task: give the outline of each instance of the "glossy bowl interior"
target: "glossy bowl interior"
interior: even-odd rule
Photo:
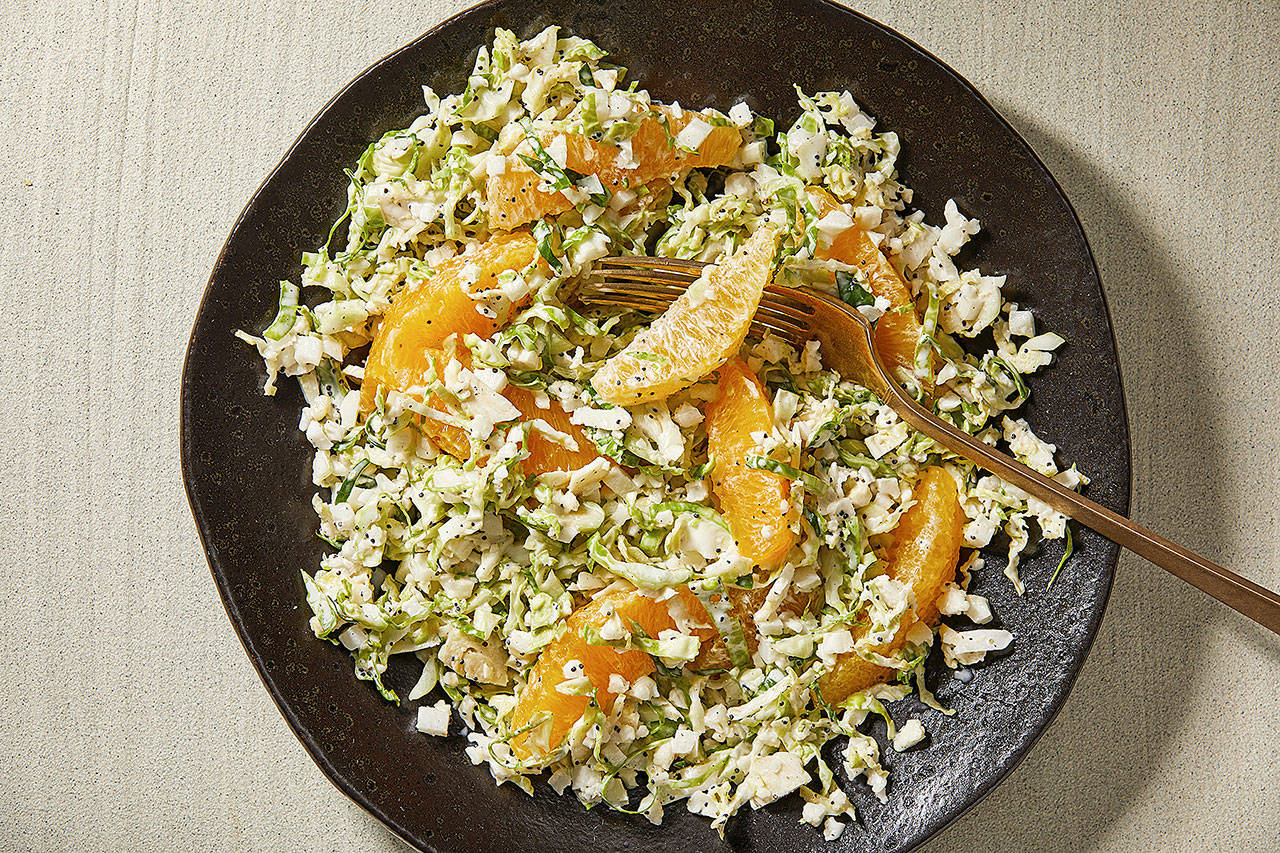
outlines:
[[[966,684],[932,661],[929,680],[940,701],[958,712],[948,718],[905,699],[894,716],[921,715],[931,735],[925,746],[902,755],[884,750],[893,781],[883,805],[862,784],[845,784],[862,817],[835,845],[798,820],[800,805],[794,797],[732,819],[723,840],[705,822],[674,805],[662,826],[557,796],[542,782],[532,798],[510,787],[496,788],[487,771],[466,761],[463,737],[429,738],[414,732],[414,702],[395,708],[354,677],[348,653],[311,636],[299,571],[315,567],[323,551],[310,505],[309,449],[296,429],[300,399],[295,383],[283,380],[278,397],[262,397],[263,368],[254,351],[233,338],[234,329],[260,330],[273,314],[278,280],[300,275],[299,254],[318,246],[345,204],[345,168],[384,131],[405,125],[422,110],[421,84],[443,93],[460,90],[477,49],[499,25],[528,36],[550,22],[599,42],[659,99],[726,109],[741,100],[784,123],[796,115],[793,82],[807,91],[844,88],[904,144],[900,170],[932,222],[952,197],[984,230],[961,259],[1009,277],[1006,296],[1034,309],[1041,325],[1068,338],[1054,366],[1035,378],[1025,415],[1036,430],[1093,479],[1088,495],[1121,513],[1128,505],[1129,449],[1123,397],[1110,322],[1097,272],[1077,218],[1060,189],[1028,146],[967,82],[922,49],[872,20],[821,0],[679,0],[527,3],[505,0],[469,9],[372,66],[326,105],[251,200],[227,240],[199,310],[187,355],[181,399],[182,466],[193,514],[231,622],[288,723],[327,776],[401,838],[425,850],[614,850],[906,850],[924,841],[973,804],[1015,766],[1060,709],[1094,636],[1111,586],[1118,548],[1088,531],[1076,530],[1076,555],[1050,591],[1045,588],[1062,548],[1050,543],[1023,564],[1028,593],[1020,598],[1000,573],[1005,561],[993,546],[973,589],[990,598],[998,623],[1017,636],[1011,651],[975,669]],[[403,695],[418,673],[408,664],[393,666],[390,681]],[[869,730],[884,743],[884,725],[874,722]]]

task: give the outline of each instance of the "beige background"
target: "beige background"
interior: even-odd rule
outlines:
[[[465,5],[460,2],[395,3],[264,0],[21,0],[0,10],[0,176],[0,312],[10,330],[0,365],[6,404],[0,407],[0,646],[0,849],[399,850],[402,845],[322,778],[273,707],[227,623],[200,551],[179,481],[176,421],[180,359],[206,276],[239,209],[309,118],[355,72]],[[1026,137],[1066,188],[1094,245],[1114,315],[1133,428],[1135,517],[1257,580],[1280,588],[1280,447],[1276,280],[1280,273],[1280,110],[1280,11],[1275,3],[954,2],[880,2],[858,7],[918,41],[972,80]],[[1124,558],[1098,642],[1065,709],[1024,765],[928,850],[1274,850],[1280,847],[1280,640],[1139,559]]]

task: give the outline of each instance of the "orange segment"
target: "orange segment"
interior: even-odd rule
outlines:
[[[466,284],[474,279],[478,289],[492,288],[499,273],[525,267],[536,258],[536,245],[531,235],[524,231],[492,237],[472,251],[443,261],[428,278],[415,281],[397,295],[391,307],[384,315],[370,348],[361,390],[361,410],[367,412],[372,410],[377,392],[381,388],[404,390],[423,383],[434,358],[427,350],[438,350],[449,335],[473,333],[486,339],[498,329],[497,321],[482,315],[476,310],[477,304],[468,294]]]
[[[416,282],[400,293],[384,317],[369,350],[361,392],[361,409],[371,411],[379,388],[405,390],[425,383],[429,372],[441,377],[449,359],[441,346],[449,336],[471,333],[488,338],[498,329],[498,322],[477,312],[464,284],[473,279],[479,288],[491,287],[501,272],[525,267],[534,260],[536,249],[533,239],[526,231],[494,236],[471,252],[443,261],[432,276]],[[598,457],[594,446],[557,403],[544,410],[537,407],[531,392],[510,385],[503,393],[528,419],[540,418],[559,431],[572,435],[580,447],[573,452],[536,433],[531,437],[524,467],[527,474],[576,469]],[[464,429],[427,417],[421,427],[440,449],[463,460],[470,456],[470,442]],[[444,409],[444,401],[434,394],[425,401],[433,408]],[[458,349],[457,357],[469,366],[469,352]]]
[[[523,421],[542,419],[555,430],[571,435],[578,445],[577,450],[571,450],[537,432],[531,433],[528,443],[529,454],[522,464],[526,474],[535,475],[558,471],[576,470],[592,462],[600,456],[595,446],[578,425],[572,423],[569,416],[557,402],[550,400],[548,408],[539,408],[536,403],[534,392],[509,384],[502,394],[521,412]]]
[[[634,589],[608,593],[579,607],[567,618],[567,630],[542,651],[513,710],[510,723],[512,731],[518,731],[546,716],[544,723],[512,739],[511,744],[517,756],[525,760],[548,753],[560,745],[572,727],[588,708],[590,697],[561,693],[555,688],[565,681],[564,666],[574,660],[581,662],[584,674],[595,689],[599,706],[606,711],[612,711],[616,696],[609,688],[610,675],[616,674],[631,682],[654,671],[653,661],[647,653],[639,650],[621,650],[605,645],[592,645],[586,641],[583,630],[589,626],[599,631],[615,614],[620,614],[627,629],[635,622],[651,637],[657,638],[661,631],[676,628],[668,602],[655,600]],[[704,624],[694,631],[705,644],[719,638],[698,598],[686,587],[679,587],[678,597],[688,613]]]
[[[772,579],[763,575],[756,575],[756,586],[750,589],[728,586],[727,593],[731,604],[730,613],[741,626],[748,651],[754,656],[759,646],[759,631],[754,617],[763,605],[771,589]],[[789,613],[796,616],[811,612],[821,604],[822,592],[821,588],[808,593],[801,593],[792,588],[777,608],[780,613]],[[699,659],[690,664],[696,669],[731,666],[725,644],[722,639],[701,648]]]
[[[850,696],[880,684],[889,682],[896,677],[896,671],[876,664],[861,657],[855,652],[848,652],[838,656],[834,668],[820,678],[818,688],[825,702],[831,705],[838,705]],[[885,648],[875,650],[882,654],[891,653],[899,637],[895,637],[894,642]]]
[[[887,300],[891,307],[876,324],[875,335],[878,353],[888,361],[891,369],[895,367],[911,372],[914,366],[916,348],[923,332],[921,324],[916,315],[910,288],[897,270],[864,229],[854,225],[837,235],[829,248],[817,251],[818,258],[835,260],[859,268],[872,294]],[[808,193],[820,216],[838,209],[838,203],[829,193],[817,187],[808,187]]]
[[[634,188],[658,179],[671,177],[689,169],[724,165],[732,160],[741,144],[741,133],[733,126],[715,126],[693,153],[683,151],[668,143],[667,133],[656,118],[643,119],[630,140],[632,169],[621,165],[622,149],[613,144],[597,142],[579,134],[544,133],[539,140],[544,147],[550,146],[558,135],[565,139],[567,168],[582,175],[595,175],[609,189]],[[542,177],[516,158],[509,156],[506,171],[487,176],[486,197],[491,227],[510,229],[539,218],[568,210],[572,205],[562,193],[541,191]],[[656,110],[666,116],[673,138],[697,115],[687,110],[677,119],[668,108],[659,106]]]
[[[609,358],[592,379],[592,386],[603,399],[616,405],[631,405],[664,398],[704,377],[737,352],[746,336],[762,294],[771,277],[778,234],[775,228],[760,228],[731,257],[705,269],[701,278],[687,289],[649,327],[641,331],[622,351]]]
[[[521,413],[521,420],[526,422],[541,419],[554,429],[569,435],[577,442],[577,450],[571,450],[537,432],[531,432],[527,447],[529,454],[522,464],[523,473],[533,476],[558,471],[572,471],[584,466],[600,457],[596,447],[579,426],[571,422],[569,416],[557,402],[550,400],[547,408],[539,408],[534,393],[518,386],[509,385],[501,392]],[[460,427],[432,418],[424,418],[421,423],[422,429],[442,451],[458,459],[467,460],[472,450],[467,432]],[[443,371],[448,359],[443,350],[428,350],[425,355],[426,360],[435,364],[439,376]],[[427,398],[428,405],[442,411],[446,405],[439,396],[434,394]],[[464,364],[470,364],[469,351],[463,350],[456,355]]]
[[[929,625],[935,624],[939,617],[936,603],[945,583],[954,580],[966,519],[960,503],[954,478],[943,468],[935,466],[923,470],[913,489],[913,499],[918,502],[907,510],[894,533],[891,577],[912,588],[916,595],[916,620]]]
[[[711,474],[712,490],[742,555],[759,564],[770,564],[782,557],[794,542],[789,509],[790,480],[775,473],[748,467],[747,456],[761,453],[752,433],[769,432],[773,425],[772,404],[763,385],[741,358],[734,357],[721,368],[717,397],[707,404],[705,411],[709,455],[716,459]]]
[[[434,444],[446,453],[456,458],[466,460],[470,454],[470,440],[465,430],[457,426],[432,418],[422,418],[421,425],[424,433],[431,438]],[[435,365],[437,376],[441,376],[449,359],[443,350],[427,350],[424,354],[424,361]],[[436,394],[431,394],[426,401],[429,407],[440,411],[445,410],[445,401]],[[464,350],[457,356],[469,362],[469,351]]]
[[[619,165],[620,150],[618,146],[593,142],[582,137],[568,147],[568,164],[570,168],[583,174],[596,174],[603,182],[615,187],[632,187],[660,178],[669,177],[694,168],[716,167],[730,163],[743,141],[736,127],[726,125],[714,126],[693,152],[682,151],[671,143],[660,121],[653,118],[645,118],[630,139],[632,159],[636,162],[635,168],[626,168]],[[666,118],[672,140],[696,118],[705,121],[703,117],[686,109],[677,118],[669,107],[658,105],[655,110]]]
[[[911,628],[918,623],[934,626],[939,618],[936,602],[946,582],[954,580],[965,520],[954,479],[945,469],[935,466],[923,470],[913,489],[914,505],[907,509],[893,533],[894,539],[887,556],[887,574],[912,589],[916,603],[914,617],[904,616],[898,632],[890,642],[875,650],[886,657],[901,649]],[[853,694],[893,678],[896,672],[866,660],[854,652],[839,655],[834,668],[819,681],[819,689],[827,703],[837,704]]]
[[[496,229],[510,229],[541,218],[561,213],[573,207],[571,203],[561,192],[548,192],[540,188],[542,178],[522,163],[508,163],[505,173],[498,175],[490,174],[487,178],[485,195],[489,216],[490,227]]]

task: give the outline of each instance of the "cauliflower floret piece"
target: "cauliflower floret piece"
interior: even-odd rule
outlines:
[[[784,796],[809,781],[809,775],[804,769],[800,757],[790,752],[780,752],[759,757],[753,761],[744,784],[752,785],[754,792],[751,801],[753,808],[760,808]]]
[[[478,642],[456,627],[452,627],[446,640],[438,653],[441,661],[470,680],[493,684],[504,685],[510,680],[506,665],[506,654],[500,643]]]

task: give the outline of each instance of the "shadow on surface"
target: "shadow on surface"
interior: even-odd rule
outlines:
[[[1020,769],[967,817],[924,848],[932,853],[952,849],[999,851],[1094,849],[1107,838],[1117,818],[1144,799],[1148,779],[1160,768],[1171,738],[1186,725],[1188,687],[1203,676],[1210,639],[1233,616],[1198,591],[1134,555],[1123,553],[1109,607],[1091,654],[1063,711]],[[1225,463],[1214,436],[1220,432],[1219,404],[1201,348],[1185,275],[1167,251],[1152,215],[1137,208],[1131,190],[1009,105],[996,105],[1057,177],[1083,222],[1105,286],[1121,355],[1133,447],[1132,514],[1141,522],[1212,558],[1222,559],[1222,531],[1230,528],[1233,519],[1217,476]]]
[[[370,839],[377,838],[379,842],[376,848],[372,847],[365,849],[372,853],[413,853],[416,849],[405,842],[393,833],[380,821],[370,813],[351,800],[347,805],[353,822],[361,827],[359,837]]]

